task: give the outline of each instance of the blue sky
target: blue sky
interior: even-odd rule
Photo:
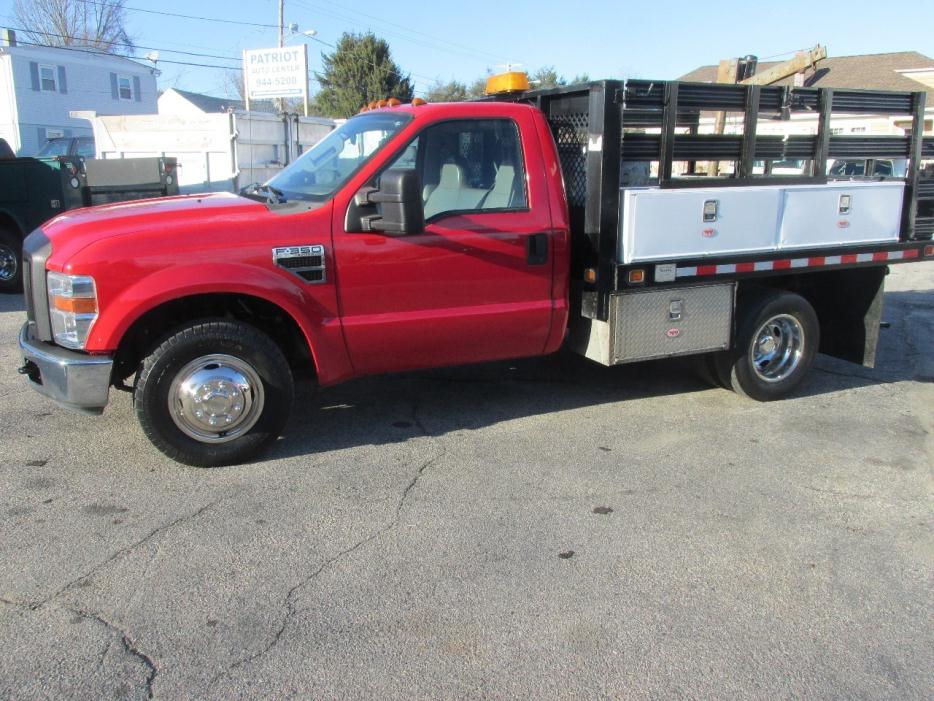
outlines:
[[[412,75],[417,91],[423,91],[433,79],[457,79],[467,82],[505,63],[520,63],[529,70],[550,64],[567,77],[586,72],[592,78],[613,77],[674,78],[698,66],[750,53],[766,58],[784,58],[795,50],[823,43],[831,56],[915,50],[934,57],[934,1],[925,0],[907,4],[860,0],[778,0],[770,3],[732,2],[653,2],[540,0],[534,3],[479,0],[428,3],[423,0],[355,0],[349,3],[320,0],[285,0],[285,23],[296,22],[300,29],[316,28],[320,40],[333,44],[342,32],[371,30],[389,41],[395,60]],[[129,29],[138,45],[160,49],[160,85],[224,96],[229,90],[222,69],[168,64],[168,60],[236,66],[238,61],[173,54],[173,50],[237,57],[243,49],[275,46],[276,30],[266,27],[229,24],[156,15],[128,9]],[[128,7],[272,25],[277,23],[277,1],[165,0],[128,0]],[[319,69],[322,44],[308,39],[311,69]],[[0,0],[0,22],[13,27],[11,0]],[[300,43],[301,39],[292,36],[287,43]]]

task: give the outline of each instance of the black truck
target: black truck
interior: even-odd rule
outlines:
[[[146,158],[111,160],[85,160],[77,156],[62,156],[48,159],[15,157],[9,146],[4,143],[0,145],[0,293],[17,292],[22,286],[21,259],[23,238],[49,219],[68,210],[110,202],[141,199],[178,194],[175,158]]]

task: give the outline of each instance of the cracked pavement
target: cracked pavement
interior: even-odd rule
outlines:
[[[929,697],[934,686],[934,551],[932,497],[934,448],[934,262],[892,267],[876,370],[823,358],[794,399],[761,405],[701,384],[682,360],[605,369],[568,355],[365,379],[315,392],[304,386],[286,434],[263,460],[250,465],[204,471],[171,463],[149,446],[135,421],[128,395],[117,393],[103,418],[64,412],[31,391],[17,373],[16,333],[22,320],[22,297],[0,296],[0,699],[119,698],[374,698]]]

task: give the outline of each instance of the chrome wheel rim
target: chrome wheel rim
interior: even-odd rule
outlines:
[[[9,246],[0,244],[0,281],[9,281],[14,279],[17,275],[19,264],[19,259],[15,251]]]
[[[176,426],[189,437],[204,443],[225,443],[244,435],[254,426],[262,413],[264,402],[264,390],[262,381],[254,368],[242,359],[227,354],[212,354],[197,358],[184,366],[176,375],[171,384],[168,397],[169,412]]]
[[[779,382],[789,377],[798,367],[803,356],[805,345],[805,336],[803,328],[798,320],[791,315],[781,314],[767,320],[754,335],[750,355],[751,364],[757,376],[765,382],[772,383]]]

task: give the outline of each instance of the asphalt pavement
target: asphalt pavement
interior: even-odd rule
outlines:
[[[934,263],[894,266],[889,280],[878,366],[871,370],[824,357],[793,399],[762,405],[701,384],[682,360],[605,369],[570,355],[370,378],[318,391],[304,386],[287,432],[260,462],[208,471],[173,464],[148,444],[136,422],[128,394],[117,393],[103,417],[84,417],[59,408],[29,389],[18,373],[16,335],[23,318],[22,296],[0,298],[0,699],[511,698],[931,698],[934,694],[934,482]]]

